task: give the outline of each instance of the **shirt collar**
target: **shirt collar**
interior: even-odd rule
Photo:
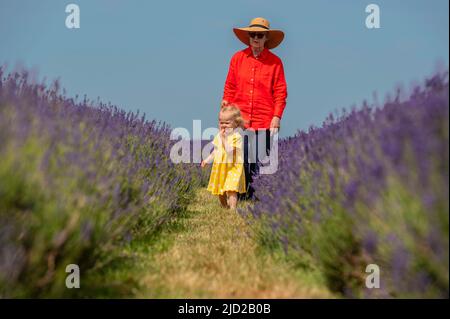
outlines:
[[[264,48],[261,52],[258,57],[258,59],[264,59],[268,53],[268,50],[265,46]],[[250,46],[248,46],[245,50],[247,56],[253,56],[253,54],[252,50]]]

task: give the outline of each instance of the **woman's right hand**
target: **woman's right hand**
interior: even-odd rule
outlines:
[[[221,105],[221,107],[227,106],[229,103],[228,101],[224,100],[222,100]]]

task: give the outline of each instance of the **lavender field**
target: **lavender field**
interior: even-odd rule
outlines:
[[[449,290],[449,100],[448,73],[440,73],[426,80],[424,85],[415,87],[408,98],[400,99],[405,92],[400,91],[383,105],[369,105],[365,103],[361,108],[344,111],[337,116],[330,115],[319,128],[312,126],[308,132],[300,131],[294,136],[281,141],[279,151],[281,155],[279,170],[275,175],[261,175],[255,180],[256,195],[259,199],[250,210],[240,210],[245,217],[250,215],[263,222],[264,226],[256,228],[261,243],[271,249],[281,250],[301,267],[308,269],[318,267],[324,274],[329,288],[348,297],[448,297]],[[381,272],[380,289],[366,289],[365,282],[367,264],[376,264]]]
[[[439,73],[419,85],[404,99],[400,92],[382,105],[365,105],[330,116],[321,125],[279,141],[279,168],[276,174],[255,177],[256,200],[241,207],[238,212],[248,223],[258,244],[270,253],[281,254],[291,266],[306,272],[319,272],[324,277],[326,288],[338,297],[363,298],[449,298],[449,121],[448,73]],[[153,249],[152,242],[144,239],[161,236],[160,229],[186,217],[186,211],[198,190],[204,190],[210,171],[201,170],[198,164],[173,164],[169,157],[171,147],[170,126],[98,101],[67,98],[57,82],[48,85],[31,81],[26,70],[7,74],[0,68],[0,297],[100,297],[105,289],[122,291],[121,296],[133,297],[127,279],[113,279],[110,270],[123,256],[124,251],[145,242],[145,254]],[[67,264],[78,264],[83,271],[83,288],[71,290],[63,285]],[[381,272],[380,289],[367,289],[365,284],[367,264],[376,264]],[[194,263],[176,265],[175,270],[166,259],[161,267],[186,282],[180,274]],[[216,208],[216,200],[200,205],[209,198],[203,192],[195,207],[207,206],[211,215]],[[220,227],[222,238],[228,238],[228,228],[224,224],[220,217],[210,227]],[[154,287],[164,275],[157,270],[147,276]],[[174,256],[196,257],[181,244]],[[272,273],[271,280],[281,294],[285,289]],[[210,244],[198,256],[212,254]],[[253,262],[257,259],[239,257],[240,263]],[[219,259],[225,249],[216,242]],[[204,215],[202,223],[213,220],[210,215]],[[154,259],[144,266],[150,270]],[[295,279],[283,278],[287,285]],[[205,237],[199,232],[198,243]],[[227,274],[222,282],[231,281]],[[249,266],[248,276],[255,272]],[[231,246],[227,253],[236,253]],[[188,234],[195,229],[183,229]],[[188,249],[196,243],[187,243]],[[269,278],[265,273],[260,278]]]
[[[185,207],[193,191],[201,182],[202,177],[199,168],[191,165],[174,165],[170,159],[170,128],[164,123],[145,120],[144,116],[123,111],[116,107],[84,99],[78,101],[64,97],[56,81],[49,88],[41,83],[32,83],[26,71],[5,74],[0,70],[0,297],[51,297],[70,296],[74,293],[88,294],[96,287],[84,283],[82,291],[70,290],[63,285],[66,265],[75,263],[88,274],[90,270],[98,272],[110,262],[123,244],[135,238],[151,235],[159,227]]]

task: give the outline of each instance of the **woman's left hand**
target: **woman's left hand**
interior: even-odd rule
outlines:
[[[272,135],[278,131],[280,127],[280,118],[278,116],[274,116],[271,121],[270,128],[270,134]]]

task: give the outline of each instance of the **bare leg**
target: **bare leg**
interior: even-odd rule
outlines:
[[[233,191],[228,191],[227,194],[228,204],[231,209],[236,209],[237,205],[237,192]]]
[[[219,194],[219,199],[222,207],[227,208],[229,208],[227,201],[227,196],[225,192],[224,194],[220,195]]]

